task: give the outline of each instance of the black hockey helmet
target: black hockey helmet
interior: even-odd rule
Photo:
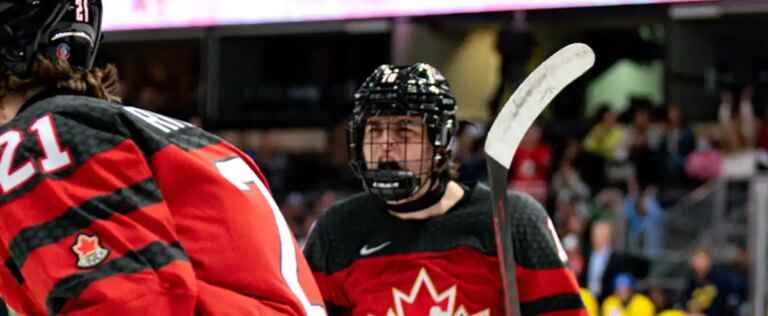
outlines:
[[[356,174],[361,178],[367,191],[387,201],[399,201],[413,196],[427,181],[423,181],[425,175],[432,179],[431,185],[444,185],[448,178],[449,162],[452,156],[451,143],[457,126],[455,116],[457,105],[447,80],[435,67],[421,62],[413,65],[405,66],[382,65],[375,70],[364,82],[354,95],[355,105],[349,127],[348,144],[351,165]],[[394,115],[418,116],[422,118],[427,134],[427,138],[433,149],[430,168],[420,174],[396,168],[385,168],[378,164],[366,163],[363,153],[363,148],[366,124],[371,117]]]
[[[0,0],[0,73],[16,75],[23,78],[27,76],[38,53],[54,62],[66,61],[74,68],[85,71],[91,68],[101,41],[102,4],[100,0]]]

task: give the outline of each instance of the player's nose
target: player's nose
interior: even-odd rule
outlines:
[[[393,146],[388,144],[384,144],[381,146],[381,150],[377,153],[376,157],[376,161],[381,162],[396,160],[397,157],[394,150],[392,150]]]

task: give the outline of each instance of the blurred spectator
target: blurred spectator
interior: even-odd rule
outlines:
[[[168,116],[186,121],[196,115],[200,115],[199,103],[202,89],[199,63],[200,59],[200,49],[198,44],[193,41],[163,41],[162,45],[155,45],[151,43],[114,42],[104,46],[105,61],[114,62],[117,66],[122,76],[121,87],[121,95],[125,104],[146,108]]]
[[[657,316],[697,316],[694,314],[688,314],[684,311],[676,309],[667,309],[669,310],[665,310],[659,313]]]
[[[726,267],[713,265],[710,252],[704,248],[699,248],[694,251],[689,262],[691,270],[685,291],[684,299],[688,312],[702,314],[710,316],[723,315],[738,315],[739,309],[739,305],[744,302],[738,290],[738,283],[741,281],[730,271]]]
[[[754,149],[755,147],[757,134],[755,117],[752,103],[753,91],[752,86],[746,86],[741,92],[739,100],[739,107],[735,111],[733,108],[733,95],[727,91],[721,92],[721,103],[719,111],[719,117],[720,125],[724,133],[724,150],[726,154],[723,160],[722,171],[722,175],[727,178],[747,178],[753,176],[756,171],[757,163]]]
[[[618,124],[617,119],[617,114],[611,110],[609,106],[605,105],[598,110],[596,116],[600,119],[588,133],[583,143],[585,151],[599,156],[603,158],[607,161],[616,160],[623,160],[627,154],[620,149],[626,133],[623,127]]]
[[[624,196],[622,191],[616,188],[605,188],[596,194],[589,211],[589,218],[591,222],[607,219],[613,220],[617,218],[617,214],[623,210],[623,206]]]
[[[612,241],[614,246],[622,246],[626,245],[624,240],[626,228],[623,222],[625,216],[623,215],[624,197],[624,193],[617,188],[609,187],[599,191],[591,201],[588,210],[586,230],[582,236],[582,240],[585,241],[585,252],[591,252],[591,245],[590,241],[592,228],[594,224],[600,221],[610,221],[614,223],[620,223],[620,225],[614,225],[612,232]]]
[[[482,128],[470,123],[463,123],[457,134],[455,161],[459,166],[458,172],[460,182],[465,184],[476,183],[486,178],[486,170],[485,159],[483,151],[484,139],[484,132]]]
[[[593,224],[591,232],[591,253],[587,262],[587,270],[585,271],[585,278],[586,282],[583,282],[591,292],[598,297],[600,297],[604,289],[608,289],[604,281],[609,278],[606,274],[613,253],[612,246],[612,237],[613,223],[604,220]]]
[[[650,258],[657,258],[661,253],[663,244],[664,232],[663,210],[657,198],[657,189],[653,186],[648,186],[644,188],[638,188],[637,182],[631,179],[628,186],[629,190],[624,203],[624,212],[627,222],[627,238],[629,250],[634,253],[639,253]]]
[[[587,316],[599,316],[599,309],[598,304],[594,296],[587,289],[581,288],[580,291],[580,296],[584,304],[587,311]]]
[[[576,208],[576,204],[573,199],[563,201],[559,201],[556,214],[557,226],[558,231],[561,236],[566,237],[570,235],[573,235],[578,237],[583,235],[586,223],[585,214],[577,209]]]
[[[768,106],[765,106],[762,114],[762,118],[759,122],[760,124],[758,129],[757,142],[757,146],[763,150],[768,152]]]
[[[338,199],[338,195],[335,191],[327,190],[321,193],[318,198],[313,205],[312,213],[321,214],[326,210],[332,206]]]
[[[548,189],[547,177],[549,176],[551,161],[551,150],[550,146],[542,142],[542,127],[535,123],[527,132],[523,138],[510,167],[509,182],[510,187],[529,194],[538,200],[541,204],[546,204]]]
[[[648,275],[648,263],[641,259],[621,253],[613,248],[613,235],[614,225],[612,221],[606,220],[601,220],[593,224],[591,232],[591,252],[587,257],[588,259],[585,274],[582,274],[581,283],[585,285],[601,302],[604,298],[613,293],[613,281],[620,273],[629,273],[636,277],[642,278]]]
[[[312,204],[311,209],[307,213],[304,219],[299,236],[303,237],[298,241],[302,247],[305,241],[305,237],[309,235],[317,219],[338,200],[338,195],[336,192],[329,190],[325,190],[318,194],[317,195],[315,200]]]
[[[707,132],[703,132],[698,136],[696,149],[687,158],[685,164],[685,173],[691,178],[700,181],[708,181],[716,178],[720,176],[723,162],[722,155],[719,149],[719,144],[714,136]]]
[[[580,150],[580,145],[575,139],[571,139],[566,142],[564,151],[552,178],[552,192],[555,192],[557,201],[566,200],[573,201],[577,204],[576,208],[582,212],[586,210],[586,203],[590,196],[590,188],[582,178],[579,172],[574,165]]]
[[[678,104],[669,104],[666,110],[666,115],[662,138],[659,148],[662,153],[664,161],[664,182],[670,181],[677,182],[685,178],[684,170],[685,162],[688,156],[696,147],[696,140],[692,129],[688,127],[682,116],[682,112]]]
[[[137,105],[150,110],[159,112],[163,110],[168,104],[171,96],[167,93],[167,89],[163,87],[158,84],[149,84],[140,88],[137,95],[137,99],[135,101]]]
[[[729,259],[730,263],[728,269],[731,274],[731,294],[729,297],[729,304],[734,306],[735,309],[740,309],[740,314],[745,316],[744,312],[745,304],[748,299],[750,281],[749,283],[750,270],[752,263],[752,257],[744,242],[741,242],[733,245],[734,255]]]
[[[668,299],[666,291],[659,283],[654,280],[648,280],[649,287],[648,292],[648,296],[657,310],[666,310],[672,307],[671,304],[671,300]]]
[[[738,109],[733,109],[734,95],[729,91],[721,91],[721,103],[719,108],[718,117],[720,123],[725,133],[725,144],[724,148],[729,152],[735,152],[754,148],[756,135],[757,135],[756,129],[755,118],[752,102],[753,94],[753,87],[747,86],[742,91],[740,96]]]
[[[243,142],[244,151],[258,164],[269,183],[271,189],[276,199],[280,200],[285,194],[287,189],[287,178],[289,167],[289,162],[288,155],[278,149],[278,145],[272,132],[268,130],[261,133],[247,132]]]
[[[661,140],[660,131],[651,124],[651,108],[650,101],[644,102],[636,99],[630,112],[632,116],[632,120],[626,134],[625,141],[628,152],[628,158],[634,168],[634,172],[630,173],[634,175],[637,180],[643,186],[658,180],[662,177],[663,171],[659,166],[663,159],[658,151],[658,147]]]
[[[761,120],[759,121],[759,125],[757,139],[757,151],[756,156],[759,167],[763,170],[768,169],[768,106],[764,107]]]
[[[663,287],[659,280],[648,280],[647,283],[649,284],[648,295],[657,310],[662,311],[657,314],[659,316],[689,316],[685,311],[680,309],[675,306],[677,301],[671,295],[671,293],[678,293],[678,291],[670,291],[670,289]]]
[[[562,244],[568,258],[568,264],[569,268],[573,271],[575,276],[581,275],[584,271],[584,259],[581,246],[580,245],[581,243],[577,235],[571,234],[566,236],[562,240]]]
[[[136,97],[135,101],[137,105],[162,114],[169,114],[166,108],[170,106],[172,102],[176,101],[171,94],[171,85],[174,84],[174,80],[171,80],[168,67],[164,63],[157,61],[146,63],[144,70],[144,77],[140,85],[136,84]]]
[[[288,194],[280,206],[282,212],[288,225],[300,244],[303,244],[303,241],[306,236],[305,223],[308,214],[306,200],[304,194],[299,192],[293,192]]]
[[[614,294],[608,297],[603,301],[602,308],[602,316],[655,316],[655,307],[652,301],[646,296],[640,293],[635,292],[635,279],[629,274],[623,273],[616,276],[614,280]]]
[[[653,102],[647,99],[640,97],[635,97],[631,100],[632,104],[628,114],[631,115],[630,124],[627,129],[625,138],[629,146],[638,145],[649,146],[653,151],[658,148],[662,139],[662,131],[659,126],[654,124],[653,119]]]

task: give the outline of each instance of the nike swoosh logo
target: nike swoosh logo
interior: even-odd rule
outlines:
[[[366,256],[374,253],[388,246],[391,242],[388,241],[377,246],[372,248],[368,248],[368,245],[365,245],[361,248],[360,253],[361,256]]]

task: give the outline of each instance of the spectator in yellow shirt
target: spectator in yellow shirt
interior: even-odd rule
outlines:
[[[614,285],[614,294],[609,296],[603,301],[602,308],[602,316],[655,316],[655,307],[652,301],[646,296],[640,293],[635,293],[634,286],[634,278],[629,274],[620,274],[615,278]]]
[[[622,148],[625,136],[625,130],[617,121],[617,114],[607,106],[600,109],[596,114],[599,120],[589,132],[583,142],[584,150],[588,152],[599,156],[608,161],[625,159],[627,155],[625,148]]]
[[[599,316],[599,313],[597,301],[592,293],[588,289],[582,288],[580,290],[580,295],[583,302],[588,313],[588,316]]]
[[[687,316],[686,312],[680,310],[674,309],[669,309],[671,310],[666,310],[658,314],[657,316]]]

